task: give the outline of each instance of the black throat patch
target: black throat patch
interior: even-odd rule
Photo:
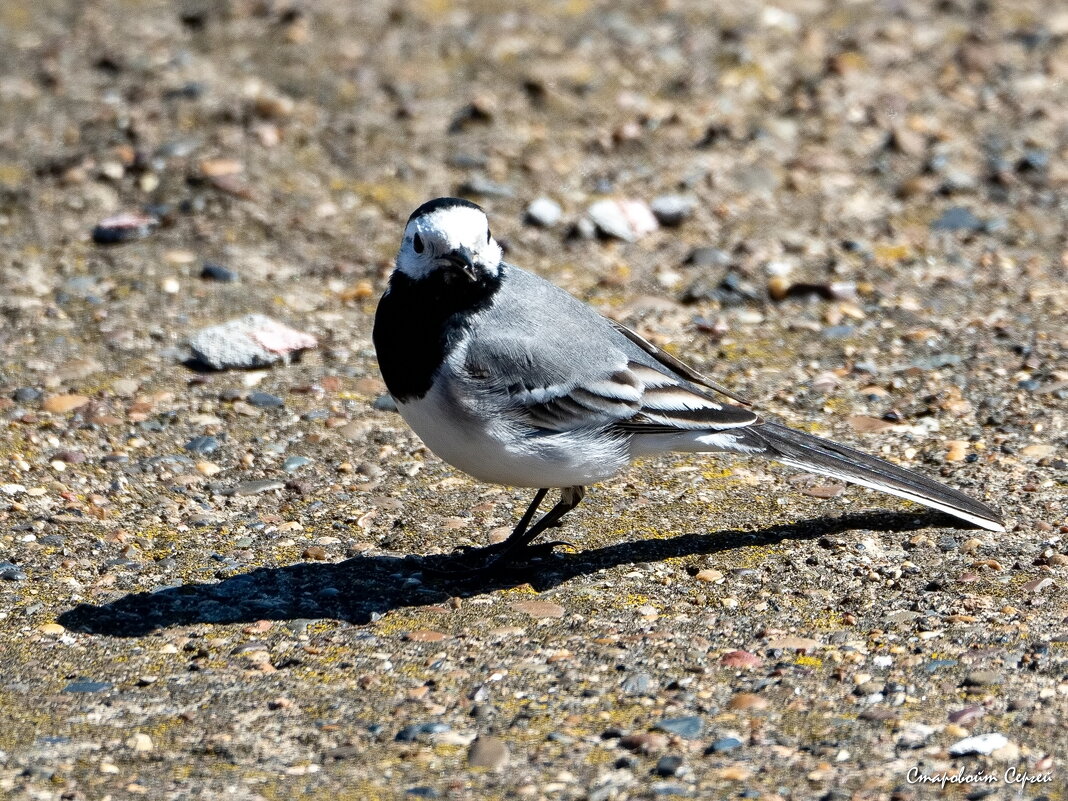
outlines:
[[[391,277],[388,292],[381,298],[375,317],[373,340],[381,372],[390,394],[400,403],[422,398],[430,389],[434,375],[465,332],[469,315],[491,305],[498,289],[505,269],[503,263],[497,276],[480,275],[479,280],[474,282],[457,280],[442,270],[437,270],[420,280],[415,280],[396,270]]]

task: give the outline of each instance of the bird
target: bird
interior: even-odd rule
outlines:
[[[984,503],[932,479],[857,450],[762,417],[746,401],[620,323],[610,320],[553,283],[504,260],[483,208],[463,198],[440,197],[422,204],[409,216],[388,284],[376,310],[372,337],[381,374],[401,416],[435,455],[481,482],[536,490],[534,498],[508,537],[496,544],[463,552],[480,569],[550,552],[559,540],[535,546],[533,541],[581,502],[588,486],[611,479],[641,457],[669,452],[721,452],[764,457],[795,468],[891,494],[940,511],[983,530],[1005,531],[1001,515]],[[557,503],[535,520],[548,491],[560,490]]]

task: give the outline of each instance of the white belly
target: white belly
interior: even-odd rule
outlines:
[[[450,399],[436,386],[421,399],[397,405],[401,415],[432,452],[448,463],[481,481],[519,487],[554,488],[585,486],[602,481],[614,475],[628,464],[626,443],[599,436],[594,431],[548,432],[522,426],[502,415],[487,421],[478,421],[471,412]]]

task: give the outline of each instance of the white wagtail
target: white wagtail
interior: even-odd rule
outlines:
[[[582,501],[586,486],[612,477],[640,456],[670,452],[728,452],[762,456],[798,468],[909,499],[991,531],[1005,531],[1000,515],[987,505],[931,479],[850,448],[764,419],[746,407],[723,402],[719,394],[749,405],[629,329],[602,316],[560,288],[505,261],[482,208],[464,199],[438,198],[419,206],[408,220],[389,285],[377,308],[373,337],[382,376],[402,416],[435,455],[481,481],[539,490],[508,539],[483,551],[495,561],[524,547]],[[560,501],[535,523],[531,523],[549,488],[561,488]]]

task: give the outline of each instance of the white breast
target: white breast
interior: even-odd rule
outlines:
[[[481,481],[519,487],[550,488],[590,485],[611,477],[628,464],[626,444],[588,429],[555,433],[522,426],[503,415],[476,414],[447,391],[448,382],[439,380],[423,398],[398,405],[401,415],[432,452],[448,463]]]

